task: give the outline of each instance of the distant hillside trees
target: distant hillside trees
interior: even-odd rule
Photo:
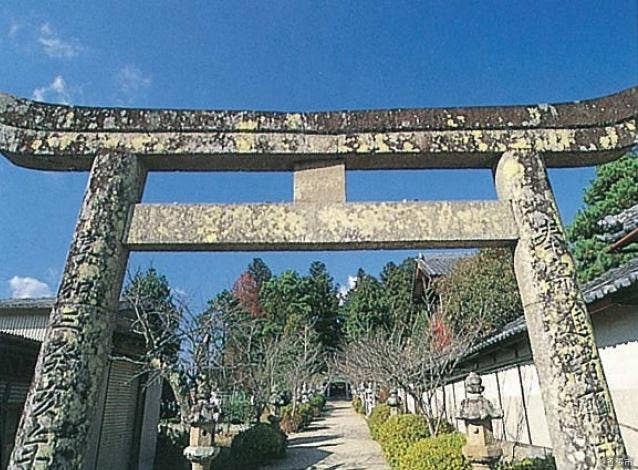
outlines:
[[[513,266],[513,256],[510,249],[483,249],[474,255],[462,258],[454,265],[449,274],[439,279],[435,284],[435,288],[442,300],[442,306],[447,312],[446,316],[451,323],[450,327],[455,330],[463,329],[464,325],[474,321],[474,315],[480,315],[483,326],[481,334],[486,335],[499,329],[507,323],[522,315],[523,311]]]

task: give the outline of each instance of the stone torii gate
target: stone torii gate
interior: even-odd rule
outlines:
[[[0,95],[0,151],[16,165],[35,169],[91,171],[78,222],[18,432],[10,469],[79,468],[110,346],[114,312],[130,250],[346,250],[388,248],[515,246],[515,267],[556,459],[560,469],[590,469],[627,456],[601,364],[586,307],[576,282],[575,272],[545,168],[585,166],[611,161],[637,143],[638,87],[608,97],[576,103],[532,106],[307,113],[286,113],[115,109],[56,106]],[[140,203],[147,171],[176,171],[181,170],[294,171],[294,202],[281,204],[201,205]],[[493,168],[498,201],[348,203],[345,199],[345,170],[426,168]]]

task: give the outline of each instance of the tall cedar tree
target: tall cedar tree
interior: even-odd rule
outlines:
[[[413,285],[416,267],[416,261],[412,258],[407,258],[398,265],[394,263],[390,262],[385,265],[380,275],[384,291],[384,299],[389,317],[389,321],[396,327],[402,328],[408,325],[413,321],[416,307],[412,301],[412,295]]]
[[[311,307],[311,320],[317,334],[319,341],[326,350],[335,350],[339,344],[340,338],[339,305],[339,301],[337,291],[333,278],[330,276],[324,263],[315,260],[310,266],[309,270],[309,274],[306,278],[306,283],[308,288],[309,300]]]
[[[307,280],[299,275],[296,271],[289,270],[273,277],[262,286],[260,293],[261,302],[265,313],[266,329],[272,334],[279,334],[286,332],[298,331],[310,322],[312,309]]]
[[[341,308],[344,324],[344,333],[348,341],[355,340],[363,335],[382,329],[391,330],[391,322],[383,285],[373,276],[366,273],[363,269],[358,269],[355,285],[346,295]]]
[[[254,278],[259,286],[260,287],[272,277],[272,272],[265,262],[260,258],[254,258],[248,266],[247,270]]]
[[[610,269],[619,266],[635,257],[635,253],[609,253],[605,250],[609,244],[599,240],[596,235],[604,233],[598,225],[600,220],[609,215],[614,215],[638,203],[638,152],[634,150],[617,160],[597,167],[596,176],[584,193],[584,199],[585,207],[578,212],[567,230],[567,236],[572,245],[572,251],[576,260],[579,279],[583,281],[588,281]]]

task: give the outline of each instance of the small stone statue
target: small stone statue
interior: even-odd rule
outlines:
[[[472,371],[465,380],[465,388],[467,396],[462,402],[457,418],[463,420],[466,426],[467,443],[462,449],[462,453],[471,463],[473,470],[489,470],[491,465],[497,461],[502,455],[502,448],[495,440],[493,434],[492,419],[500,419],[504,416],[501,410],[495,407],[482,394],[484,390],[481,377]]]

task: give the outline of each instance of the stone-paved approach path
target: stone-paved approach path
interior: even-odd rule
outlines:
[[[367,424],[364,419],[353,410],[350,402],[339,401],[337,402],[328,402],[326,410],[321,418],[316,419],[309,428],[300,433],[294,434],[289,437],[289,444],[286,457],[261,468],[264,470],[389,470],[384,460],[380,446],[370,436]]]

